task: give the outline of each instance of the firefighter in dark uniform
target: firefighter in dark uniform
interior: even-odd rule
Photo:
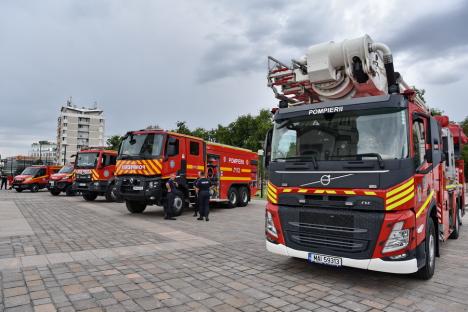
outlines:
[[[173,207],[174,203],[175,195],[177,192],[178,183],[175,180],[176,176],[175,174],[171,174],[170,179],[168,180],[166,184],[167,192],[167,200],[165,208],[165,215],[164,219],[169,220],[176,220],[176,218],[174,218],[173,211]]]
[[[198,181],[201,177],[201,173],[203,172],[198,172],[198,176],[196,180],[193,183],[195,190],[195,197],[196,195],[194,207],[194,212],[193,216],[196,217],[199,211],[198,193],[197,187],[196,186]]]
[[[196,220],[203,220],[204,217],[206,221],[209,221],[209,210],[210,190],[211,184],[210,180],[205,177],[205,173],[204,172],[200,172],[200,177],[197,181],[196,185],[195,185],[198,196],[198,201],[200,217]]]

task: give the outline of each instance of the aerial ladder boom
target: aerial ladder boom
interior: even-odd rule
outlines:
[[[288,66],[270,56],[268,60],[268,86],[272,88],[282,107],[301,104],[341,99],[389,94],[407,90],[415,93],[405,82],[399,73],[394,73],[392,52],[385,44],[375,42],[366,34],[362,37],[336,43],[332,41],[311,46],[303,56],[292,60],[292,65]],[[428,110],[422,100],[414,95],[415,102]]]

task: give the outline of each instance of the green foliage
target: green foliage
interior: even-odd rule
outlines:
[[[109,137],[106,142],[107,146],[106,149],[111,150],[118,150],[119,147],[123,139],[123,137],[118,135],[112,135],[114,136]]]
[[[444,111],[442,109],[436,108],[431,108],[430,111],[431,115],[434,116],[440,116],[444,114]]]
[[[426,90],[424,89],[419,89],[414,86],[412,86],[412,87],[416,93],[417,97],[418,95],[425,104],[426,101],[424,96],[426,92]]]
[[[468,116],[466,116],[464,120],[461,122],[460,123],[461,127],[462,127],[465,134],[468,135]]]
[[[266,109],[262,109],[259,114],[253,116],[249,114],[240,116],[234,121],[227,126],[219,125],[214,129],[209,130],[199,127],[192,131],[187,126],[185,121],[179,121],[175,124],[177,128],[172,131],[183,134],[191,135],[205,139],[205,140],[249,149],[256,152],[259,149],[261,149],[266,133],[272,126],[272,122],[271,113]]]

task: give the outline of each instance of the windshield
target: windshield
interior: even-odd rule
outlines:
[[[138,156],[146,158],[153,158],[161,155],[163,143],[163,138],[164,138],[162,134],[154,134],[131,134],[126,137],[123,141],[120,149],[119,156],[123,159],[127,157]]]
[[[78,153],[76,161],[76,167],[79,168],[94,168],[98,165],[97,164],[99,153]]]
[[[62,167],[58,173],[72,173],[74,168],[72,167],[74,166],[65,166],[63,167]]]
[[[369,159],[400,159],[408,157],[408,147],[406,111],[381,112],[383,110],[374,110],[372,111],[353,111],[300,117],[276,122],[273,133],[272,146],[272,160],[296,160],[302,158],[316,160],[351,160],[368,158]]]
[[[31,175],[33,176],[37,174],[40,168],[34,167],[27,167],[29,168],[25,168],[21,174],[22,175]]]

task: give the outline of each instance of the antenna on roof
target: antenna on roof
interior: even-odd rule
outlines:
[[[71,107],[72,105],[72,96],[69,96],[67,100],[67,106]]]
[[[94,101],[93,109],[97,109],[98,108],[98,104],[97,101]]]

